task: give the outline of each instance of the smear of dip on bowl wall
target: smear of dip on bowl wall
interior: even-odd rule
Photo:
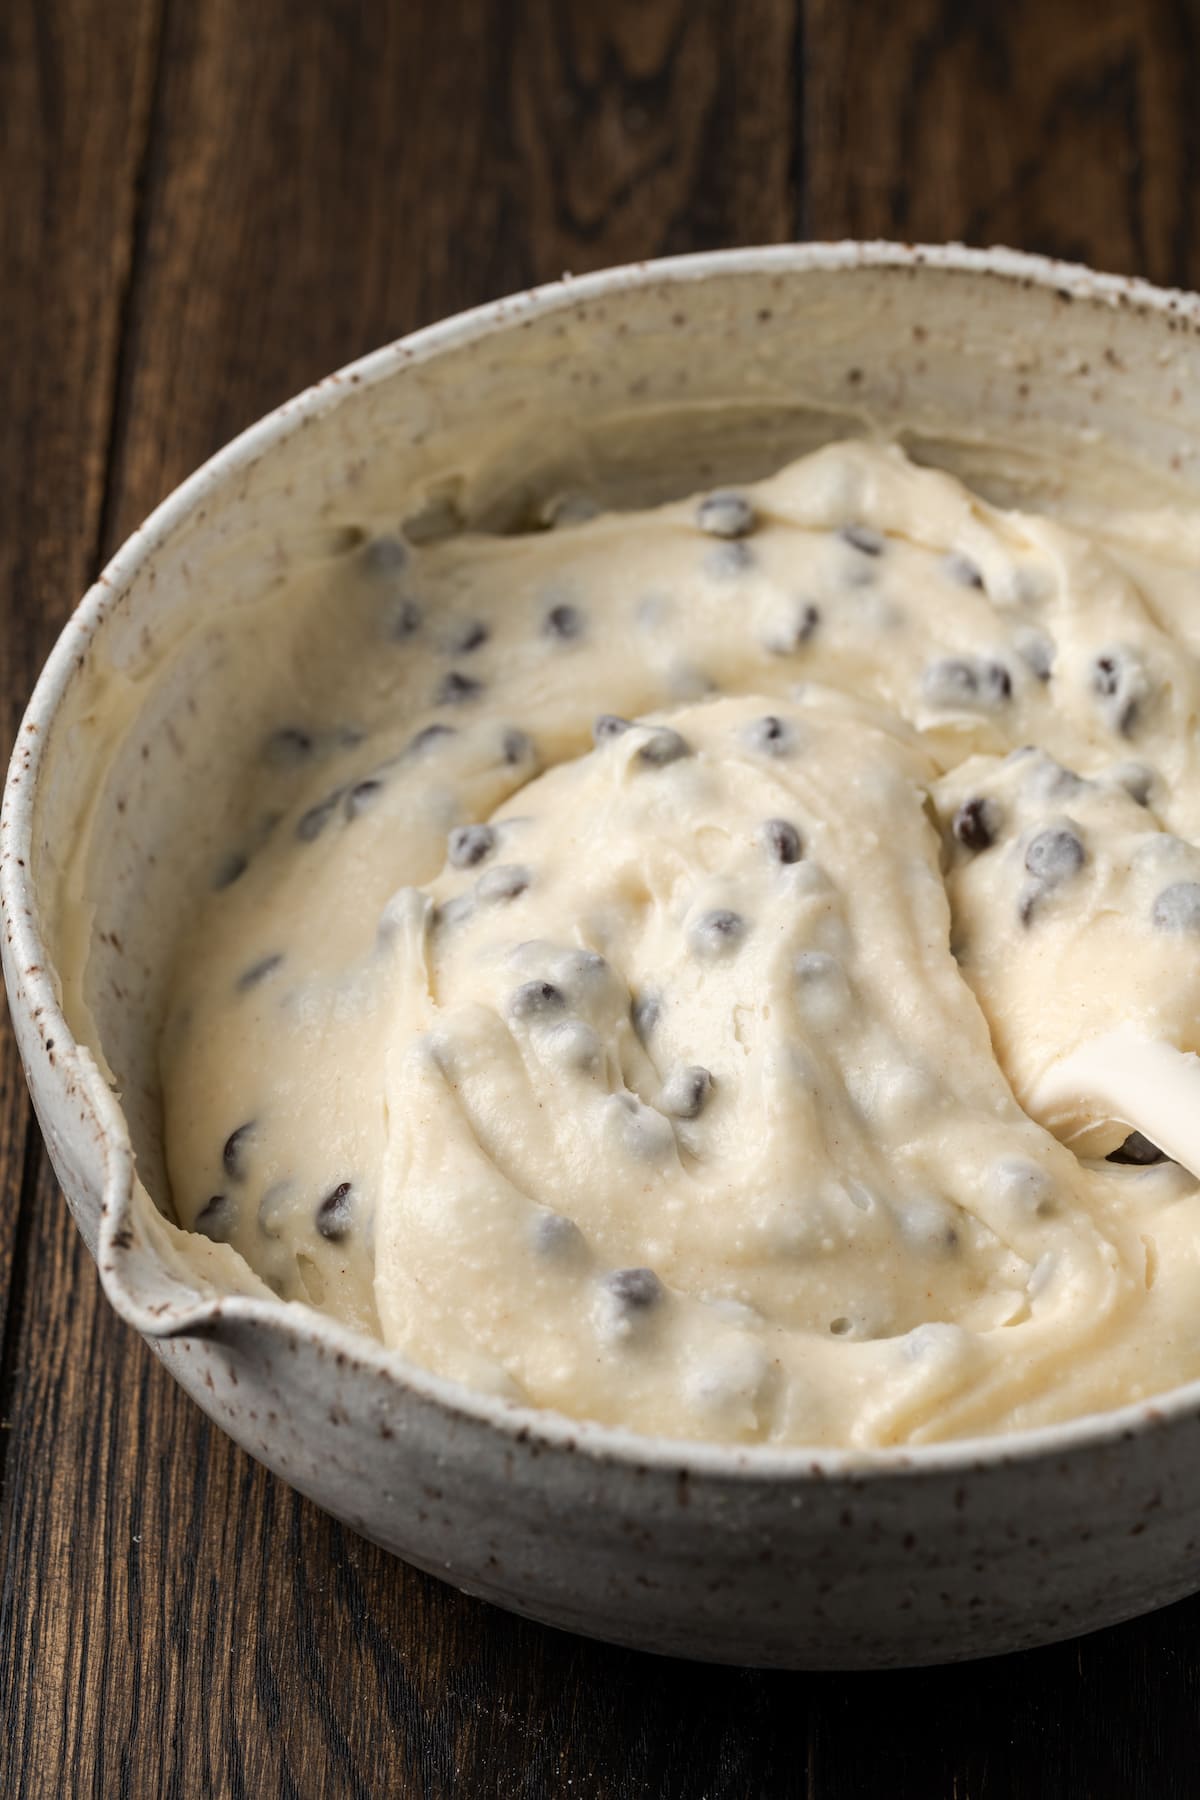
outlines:
[[[1190,1049],[1200,870],[1194,839],[1194,442],[1179,400],[1195,350],[1188,302],[1019,258],[853,246],[708,257],[590,279],[443,325],[344,374],[256,429],[179,492],[121,554],[68,630],[37,692],[9,781],[4,895],[13,1011],[54,1160],[114,1299],[215,1417],[273,1467],[400,1554],[536,1616],[655,1648],[742,1660],[837,1666],[980,1653],[1079,1630],[1189,1589],[1195,1397],[1145,1398],[1196,1374],[1194,1179],[1101,1119],[1082,1163],[1018,1104],[1081,1031],[1137,1011],[1149,1033]]]

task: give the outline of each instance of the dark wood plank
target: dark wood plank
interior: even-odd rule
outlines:
[[[50,9],[37,0],[14,0],[0,11],[0,326],[0,594],[4,608],[0,644],[0,735],[9,746],[38,668],[96,566],[114,402],[116,356],[132,263],[137,178],[145,148],[158,27],[158,0],[132,0],[117,12],[101,0],[64,0]],[[25,1302],[34,1283],[62,1281],[63,1257],[43,1266],[35,1259],[35,1188],[44,1159],[8,1023],[0,1031],[0,1428],[0,1493],[11,1496],[24,1443],[41,1425],[31,1406]],[[36,1765],[47,1727],[17,1698],[32,1678],[33,1648],[20,1625],[22,1566],[7,1513],[0,1529],[0,1711],[8,1728],[0,1737],[0,1792],[16,1794]],[[70,1611],[70,1591],[59,1587],[59,1612]]]
[[[1195,282],[1200,268],[1200,210],[1196,179],[1200,142],[1195,95],[1200,39],[1200,11],[1191,0],[1014,0],[1003,6],[966,6],[955,0],[859,0],[807,0],[804,84],[806,190],[805,233],[820,237],[852,236],[1010,244],[1172,284]]]
[[[0,396],[0,589],[7,603],[0,643],[0,737],[10,745],[36,672],[91,572],[97,549],[113,398],[112,373],[130,264],[135,173],[144,146],[157,9],[156,0],[128,7],[109,35],[106,49],[122,67],[119,85],[110,77],[109,105],[93,116],[88,103],[105,82],[95,58],[73,55],[73,40],[101,48],[104,8],[94,0],[76,0],[56,8],[53,21],[34,0],[20,0],[0,11],[0,242],[5,249],[0,291],[0,339],[4,360]],[[0,1333],[3,1337],[22,1193],[31,1183],[40,1153],[36,1132],[26,1143],[28,1103],[14,1044],[6,1029],[0,1037],[0,1183],[8,1200],[0,1213]]]

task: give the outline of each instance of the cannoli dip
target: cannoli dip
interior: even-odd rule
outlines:
[[[167,1164],[179,1224],[240,1256],[267,1288],[377,1337],[429,1370],[517,1402],[678,1439],[863,1447],[1008,1431],[1124,1404],[1200,1375],[1200,1196],[1195,1179],[1120,1120],[1088,1119],[1082,1139],[1037,1117],[1038,1084],[1079,1044],[1121,1023],[1189,1052],[1200,1037],[1200,536],[1186,516],[1110,513],[1088,525],[999,510],[891,446],[834,444],[760,483],[638,513],[600,514],[567,499],[533,532],[410,540],[386,521],[287,574],[226,672],[244,696],[269,691],[233,837],[213,858],[211,890],[180,947],[161,1044]]]

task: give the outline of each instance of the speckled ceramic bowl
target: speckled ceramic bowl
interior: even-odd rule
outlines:
[[[563,282],[432,327],[334,376],[254,427],[177,491],[121,550],[62,633],[21,727],[4,798],[0,863],[4,967],[14,1024],[52,1160],[112,1303],[216,1422],[286,1480],[398,1555],[476,1594],[553,1623],[644,1648],[702,1658],[797,1667],[875,1666],[961,1658],[1036,1644],[1115,1621],[1200,1588],[1200,1383],[1119,1413],[1005,1439],[867,1454],[698,1447],[578,1424],[468,1393],[295,1305],[201,1292],[133,1185],[134,1166],[164,1202],[156,1055],[165,966],[198,875],[198,845],[217,827],[236,776],[236,745],[219,732],[220,676],[203,623],[255,597],[274,577],[279,546],[302,534],[330,551],[382,499],[500,522],[545,488],[579,481],[619,503],[751,476],[838,432],[879,423],[990,489],[1067,507],[1079,485],[1119,482],[1124,459],[1141,462],[1195,504],[1200,468],[1200,308],[1195,300],[1008,253],[844,244],[707,255]],[[119,1102],[95,1057],[95,1035],[117,1079]],[[62,979],[88,944],[86,981]],[[171,678],[150,679],[171,649]]]

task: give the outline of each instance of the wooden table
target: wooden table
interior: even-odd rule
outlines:
[[[42,658],[99,564],[168,489],[244,424],[338,363],[440,315],[562,272],[688,249],[844,234],[1014,243],[1177,284],[1200,284],[1200,9],[1195,0],[604,0],[3,0],[0,13],[0,703],[9,740]],[[794,1676],[693,1668],[597,1646],[517,1621],[403,1568],[303,1502],[215,1431],[107,1307],[44,1156],[11,1039],[0,1059],[0,1569],[0,1796],[24,1796],[687,1796],[930,1797],[1192,1796],[1200,1792],[1200,1601],[1058,1649],[973,1667],[872,1677]]]

